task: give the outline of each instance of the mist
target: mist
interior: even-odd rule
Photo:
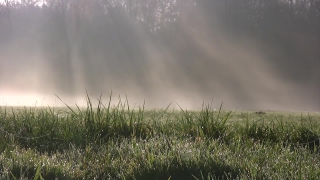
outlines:
[[[127,98],[132,107],[142,106],[145,102],[146,108],[165,108],[170,104],[179,109],[178,105],[185,109],[200,109],[203,103],[213,103],[213,107],[218,108],[223,101],[223,109],[250,110],[302,111],[320,111],[320,8],[320,1],[313,1],[308,4],[302,4],[306,1],[256,1],[250,0],[232,1],[210,0],[150,0],[141,2],[137,0],[76,0],[48,0],[41,4],[32,1],[4,3],[0,4],[0,105],[15,106],[64,106],[59,98],[69,105],[85,105],[86,91],[94,102],[102,93],[102,101],[108,104],[110,93],[115,104],[120,96],[123,101]]]

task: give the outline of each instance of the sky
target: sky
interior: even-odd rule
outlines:
[[[34,1],[39,3],[37,3],[40,7],[43,3],[43,1],[41,0],[34,0]],[[9,0],[9,2],[21,2],[21,0]],[[5,0],[0,0],[0,4],[5,4]]]

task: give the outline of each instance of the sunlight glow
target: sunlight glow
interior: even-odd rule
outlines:
[[[23,94],[11,93],[6,93],[0,92],[0,106],[31,106],[38,107],[66,107],[65,103],[70,106],[74,106],[76,104],[81,107],[85,106],[85,102],[83,98],[68,98],[62,97],[60,98],[64,101],[63,102],[57,97],[53,95],[47,95],[35,93],[27,93]]]

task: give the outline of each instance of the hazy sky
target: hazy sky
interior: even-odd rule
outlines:
[[[34,2],[38,2],[36,4],[40,6],[43,4],[43,0],[33,0]],[[9,0],[9,2],[19,2],[20,4],[21,0]],[[5,4],[5,0],[0,0],[0,4]]]

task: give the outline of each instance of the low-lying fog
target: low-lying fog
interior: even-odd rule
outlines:
[[[255,1],[249,0],[235,1],[207,0],[149,0],[145,1],[133,0],[61,0],[46,0],[39,4],[29,1],[2,3],[0,7],[0,105],[29,106],[62,106],[63,104],[56,95],[69,105],[85,105],[86,90],[94,102],[102,92],[102,101],[107,104],[112,90],[113,102],[118,102],[118,95],[124,101],[127,97],[132,107],[142,105],[144,101],[147,108],[164,108],[172,102],[174,107],[178,108],[176,104],[188,109],[200,109],[204,100],[207,104],[213,101],[213,107],[218,108],[222,101],[224,109],[252,110],[308,111],[320,111],[320,10],[316,4],[301,5],[306,1]]]

